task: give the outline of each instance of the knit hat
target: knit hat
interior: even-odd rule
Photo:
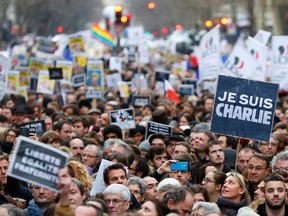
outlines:
[[[150,144],[148,140],[143,140],[145,141],[142,141],[138,147],[140,151],[147,151],[148,152],[150,148]]]

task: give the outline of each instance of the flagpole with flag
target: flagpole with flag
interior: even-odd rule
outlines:
[[[96,22],[93,23],[92,32],[92,36],[97,39],[99,40],[105,44],[109,46],[115,46],[116,39],[113,34],[112,34],[108,31],[100,27],[98,23]]]
[[[177,103],[177,104],[180,103],[180,100],[172,86],[168,80],[164,79],[164,85],[165,93],[168,99]]]

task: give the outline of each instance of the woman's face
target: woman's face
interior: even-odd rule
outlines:
[[[187,117],[182,116],[179,120],[179,126],[185,126],[189,125],[189,123],[186,118]]]
[[[202,193],[195,193],[193,196],[193,200],[195,205],[197,202],[205,202],[205,199]]]
[[[5,141],[7,142],[14,143],[14,142],[16,138],[16,133],[13,131],[11,130],[7,133]]]
[[[155,205],[153,202],[149,201],[146,202],[142,205],[140,210],[137,212],[139,213],[143,216],[158,216]]]
[[[232,200],[230,201],[239,202],[241,199],[242,195],[244,192],[245,191],[241,188],[239,183],[236,177],[232,176],[228,176],[230,177],[227,177],[222,188],[222,197],[226,198]]]
[[[215,174],[213,172],[209,172],[205,177],[205,178],[202,183],[202,184],[207,190],[209,195],[210,194],[214,194],[216,191],[216,185],[214,177]]]

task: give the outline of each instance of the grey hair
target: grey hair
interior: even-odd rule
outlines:
[[[96,157],[98,158],[102,158],[103,153],[102,152],[100,148],[94,144],[90,144],[86,145],[84,149],[88,147],[93,147],[91,146],[96,147],[97,151]]]
[[[276,169],[276,163],[279,161],[285,161],[287,160],[288,162],[288,150],[284,151],[282,151],[275,155],[272,160],[271,163],[273,173]]]
[[[3,215],[4,216],[22,216],[23,214],[23,210],[11,204],[7,203],[8,204],[2,204],[0,207],[1,210],[3,208],[7,210],[7,214]]]
[[[198,209],[202,208],[203,210],[203,214],[214,213],[220,213],[220,210],[216,203],[204,202],[197,202],[193,207],[192,212]]]
[[[120,139],[109,139],[105,141],[104,144],[104,149],[108,147],[115,146],[119,146],[126,147],[127,145],[125,142]]]
[[[180,187],[178,186],[176,186],[171,184],[169,184],[165,185],[161,186],[163,187],[157,188],[157,192],[164,193],[162,192],[166,192],[176,187]]]
[[[129,189],[125,186],[121,184],[112,184],[110,185],[105,189],[103,195],[104,193],[104,197],[106,193],[107,194],[120,193],[122,194],[122,198],[127,201],[130,201],[131,197],[131,193]]]
[[[128,185],[133,185],[137,184],[139,186],[140,190],[140,194],[143,195],[146,193],[146,186],[144,182],[141,178],[136,176],[133,176],[129,178],[128,181]]]
[[[174,203],[177,203],[184,202],[186,197],[186,193],[187,193],[183,187],[175,187],[173,188],[166,193],[163,198],[163,201],[166,205],[169,199],[172,199]]]

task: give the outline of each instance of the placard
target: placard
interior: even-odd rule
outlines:
[[[210,132],[258,140],[265,141],[269,140],[273,124],[275,108],[277,100],[278,84],[268,83],[264,82],[232,77],[224,76],[220,75],[218,78],[217,88],[216,92]]]
[[[40,120],[38,121],[34,121],[26,123],[21,124],[20,127],[24,127],[28,129],[33,128],[35,128],[36,134],[39,138],[43,136],[42,135],[46,132],[46,127],[45,122],[44,120]]]
[[[89,89],[86,91],[85,97],[88,99],[100,99],[104,96],[102,96],[102,92],[101,90]]]
[[[171,136],[172,134],[172,128],[173,130],[172,126],[167,125],[155,122],[149,121],[148,120],[146,128],[146,132],[145,139],[148,139],[150,135],[154,134],[155,133],[161,133],[167,136]]]
[[[42,143],[22,136],[19,136],[13,156],[7,171],[7,175],[30,183],[35,184],[48,189],[58,192],[57,185],[59,181],[58,176],[59,169],[65,168],[68,160],[68,155],[62,151],[47,144]]]
[[[133,101],[132,103],[133,107],[137,108],[142,107],[146,106],[144,105],[148,105],[152,102],[150,102],[151,100],[150,96],[133,96]]]
[[[133,107],[132,109],[124,109],[112,111],[110,113],[110,122],[111,124],[115,124],[119,126],[122,130],[127,129],[135,128],[134,111]]]
[[[73,75],[72,78],[73,87],[80,87],[84,85],[85,83],[85,74],[75,74],[77,75]]]
[[[183,95],[188,96],[194,95],[194,87],[193,85],[181,84],[179,86],[178,92],[179,90],[179,93]]]
[[[49,73],[49,79],[63,79],[63,73],[62,68],[50,68],[48,69]]]

